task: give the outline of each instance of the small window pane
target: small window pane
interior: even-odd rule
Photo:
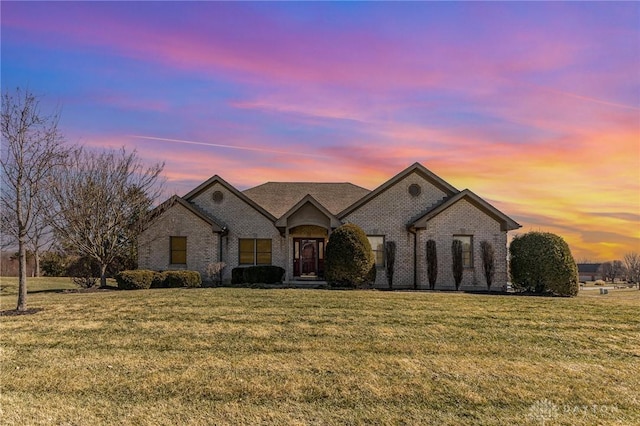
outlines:
[[[253,252],[254,250],[254,240],[252,239],[240,239],[239,241],[240,251],[243,252]]]
[[[257,264],[260,265],[270,265],[271,263],[271,253],[258,253],[257,256]]]
[[[466,268],[473,268],[473,253],[472,236],[465,236],[457,235],[453,238],[462,242],[463,260],[463,266]]]
[[[260,252],[271,252],[271,240],[269,239],[258,239],[257,242],[257,251]]]
[[[239,239],[239,264],[248,264],[253,265],[255,257],[255,240],[251,239]]]
[[[384,236],[367,236],[370,243],[375,260],[376,267],[384,267],[385,260],[384,251]]]
[[[257,251],[256,254],[257,259],[256,264],[263,265],[270,265],[272,261],[271,257],[272,247],[272,243],[271,239],[257,239],[256,242]]]
[[[187,237],[170,237],[170,264],[186,264]]]

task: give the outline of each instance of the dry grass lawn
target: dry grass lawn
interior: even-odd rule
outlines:
[[[65,293],[47,291],[72,286],[68,280],[39,279],[30,283],[29,307],[42,309],[32,315],[0,316],[0,422],[4,425],[117,425],[302,424],[321,425],[363,424],[627,425],[640,423],[640,291],[615,290],[606,295],[585,292],[575,299],[476,295],[457,293],[301,290],[215,289],[169,289],[83,293]],[[15,279],[1,278],[1,310],[16,308]]]

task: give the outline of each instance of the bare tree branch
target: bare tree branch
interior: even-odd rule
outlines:
[[[65,161],[67,152],[63,145],[63,138],[58,129],[59,111],[47,116],[40,112],[39,99],[27,90],[16,89],[14,93],[5,92],[2,96],[1,131],[3,143],[0,164],[0,179],[2,186],[0,197],[0,205],[2,212],[3,232],[7,232],[18,243],[19,263],[19,286],[17,310],[22,311],[26,310],[27,285],[26,274],[26,249],[30,234],[38,224],[38,215],[43,211],[36,207],[43,192],[48,176]]]
[[[136,151],[128,153],[123,149],[98,152],[81,149],[76,150],[71,156],[68,165],[60,170],[51,181],[51,204],[53,214],[50,221],[58,236],[82,255],[93,258],[100,264],[101,276],[101,286],[106,286],[106,269],[116,258],[125,256],[134,244],[140,229],[140,224],[161,192],[162,185],[159,180],[164,164],[157,164],[146,168],[138,157]]]

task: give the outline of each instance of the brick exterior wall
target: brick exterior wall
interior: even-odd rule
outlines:
[[[507,231],[501,231],[500,223],[495,220],[466,200],[462,199],[427,222],[427,229],[418,231],[418,256],[417,260],[418,268],[417,273],[420,288],[428,288],[427,266],[426,259],[426,242],[430,239],[435,240],[438,260],[438,277],[435,289],[455,289],[455,283],[453,278],[451,246],[454,235],[472,235],[473,268],[465,268],[460,289],[471,290],[479,290],[486,289],[480,247],[481,241],[485,240],[492,244],[495,251],[495,274],[492,290],[500,290],[507,281]]]
[[[435,186],[419,174],[414,172],[410,174],[344,218],[343,221],[355,224],[361,227],[367,235],[385,235],[385,241],[396,241],[396,254],[394,280],[394,288],[413,288],[414,276],[414,234],[407,231],[407,225],[417,218],[421,214],[427,211],[430,207],[444,198],[447,194]],[[376,278],[376,287],[388,287],[385,270],[379,267]],[[421,190],[420,195],[412,196],[409,192],[409,187],[412,183],[420,186]]]
[[[420,289],[428,288],[426,257],[426,241],[432,239],[436,240],[438,257],[438,278],[435,289],[455,289],[451,267],[451,245],[454,235],[472,235],[473,267],[465,269],[461,289],[486,289],[480,251],[480,241],[489,241],[495,250],[496,272],[492,288],[498,290],[507,282],[507,232],[501,230],[500,223],[467,199],[462,198],[426,222],[426,228],[411,233],[407,227],[444,199],[448,194],[415,169],[342,218],[343,223],[353,223],[361,227],[367,235],[384,236],[385,241],[394,241],[396,245],[394,288],[413,288],[415,281]],[[206,268],[209,263],[221,261],[226,264],[222,279],[228,282],[231,278],[231,270],[239,265],[239,238],[272,239],[272,264],[283,267],[287,272],[287,279],[293,279],[293,236],[330,237],[329,221],[322,218],[322,213],[310,204],[305,205],[288,219],[289,228],[283,236],[272,221],[219,181],[215,181],[188,200],[228,230],[226,236],[213,232],[211,225],[180,204],[176,204],[151,223],[139,238],[139,268],[156,270],[187,269],[199,271],[206,279]],[[170,236],[187,236],[187,265],[169,265],[170,250],[169,241]],[[384,267],[377,270],[376,287],[384,288],[388,286]],[[409,193],[409,186],[420,185],[421,192],[415,196]],[[213,193],[222,192],[222,199],[214,199]]]
[[[190,200],[201,209],[209,213],[219,224],[227,227],[229,231],[227,235],[222,238],[222,260],[226,265],[222,277],[223,281],[229,281],[231,277],[231,270],[239,265],[239,239],[243,238],[258,239],[272,239],[272,264],[285,268],[286,262],[285,258],[286,250],[285,240],[271,221],[220,183],[215,183]],[[214,201],[212,194],[219,190],[223,196],[220,202]]]
[[[180,204],[175,204],[153,221],[140,236],[138,240],[138,260],[140,269],[161,270],[170,270],[185,269],[197,271],[201,273],[203,280],[207,279],[206,270],[209,263],[216,262],[218,258],[218,233],[213,232],[211,225],[197,216]],[[187,238],[187,265],[171,265],[170,260],[170,236],[179,236]]]

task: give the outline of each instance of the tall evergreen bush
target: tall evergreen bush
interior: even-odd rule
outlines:
[[[452,243],[452,269],[455,285],[456,290],[459,290],[460,284],[462,280],[464,267],[463,266],[463,246],[461,240],[454,239]]]
[[[337,286],[359,287],[375,279],[375,259],[369,242],[363,230],[355,224],[345,224],[333,231],[330,237],[326,248],[325,261],[325,276],[330,285]]]
[[[528,232],[513,239],[509,248],[511,277],[514,288],[537,293],[551,293],[559,295],[576,296],[579,288],[577,266],[569,247],[562,237],[548,232]]]
[[[437,279],[438,273],[438,265],[436,243],[433,239],[429,239],[426,244],[427,273],[429,284],[429,289],[434,290]]]

